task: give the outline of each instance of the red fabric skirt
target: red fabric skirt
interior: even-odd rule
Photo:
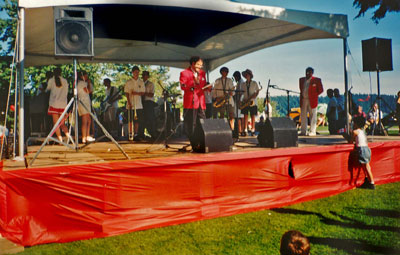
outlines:
[[[63,108],[55,108],[51,106],[49,106],[48,111],[48,115],[57,114],[62,114],[65,109]]]

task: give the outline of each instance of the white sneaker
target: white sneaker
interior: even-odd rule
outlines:
[[[308,136],[316,136],[316,133],[309,133]]]
[[[87,142],[94,142],[95,140],[96,139],[90,136],[89,135],[86,139]]]

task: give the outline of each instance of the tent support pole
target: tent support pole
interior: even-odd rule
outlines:
[[[346,133],[349,134],[350,134],[349,112],[349,100],[348,89],[349,91],[348,84],[348,55],[347,42],[347,38],[343,38],[343,43],[344,63],[344,79],[345,91],[344,95],[345,103],[344,108],[345,106],[346,120]]]
[[[19,12],[19,27],[20,25],[19,32],[20,32],[19,37],[19,44],[18,42],[19,50],[19,80],[20,84],[19,89],[19,118],[18,122],[19,128],[18,126],[19,136],[19,159],[23,159],[24,155],[24,55],[25,33],[24,29],[25,17],[25,9],[20,7]],[[16,130],[15,126],[13,130]]]
[[[203,59],[203,67],[205,68],[203,68],[206,74],[206,79],[209,83],[209,60],[207,60]]]

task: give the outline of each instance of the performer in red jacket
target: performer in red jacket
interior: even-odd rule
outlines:
[[[309,66],[306,70],[306,76],[299,79],[300,96],[301,118],[301,131],[300,135],[307,135],[307,126],[308,123],[307,118],[307,114],[309,114],[310,120],[310,131],[308,134],[310,136],[316,136],[317,109],[318,101],[318,97],[323,91],[323,87],[321,79],[313,76],[314,69]]]
[[[200,125],[199,119],[204,119],[206,106],[204,92],[203,88],[206,84],[205,72],[202,70],[203,62],[201,58],[197,56],[193,56],[190,60],[190,65],[187,69],[183,70],[180,74],[180,84],[181,88],[184,92],[183,104],[184,110],[184,121],[186,133],[191,143],[193,150],[195,150],[199,146],[200,142],[194,135],[196,126]]]

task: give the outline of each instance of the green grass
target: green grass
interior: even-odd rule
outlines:
[[[137,254],[264,254],[279,254],[280,238],[285,231],[295,229],[301,231],[311,239],[311,254],[400,254],[400,182],[383,185],[379,185],[376,190],[368,190],[356,189],[334,196],[277,209],[267,210],[167,227],[135,232],[119,236],[60,244],[54,244],[40,245],[25,249],[21,254],[116,254],[120,255]]]

